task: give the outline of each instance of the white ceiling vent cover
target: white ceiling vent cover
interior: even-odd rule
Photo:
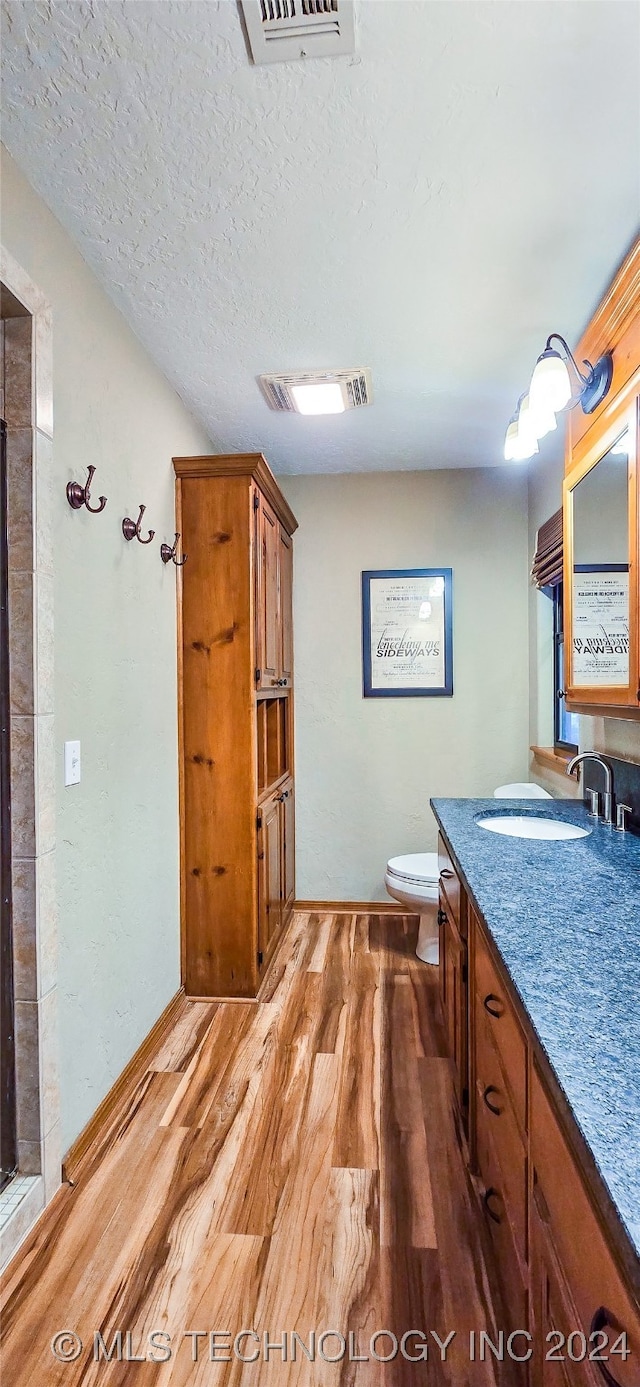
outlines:
[[[258,377],[260,387],[270,408],[278,412],[301,412],[297,407],[292,391],[292,387],[336,383],[340,386],[345,410],[351,410],[372,404],[372,385],[370,368],[361,367],[348,370],[336,370],[297,372],[262,375]]]
[[[355,52],[353,0],[240,0],[254,64],[259,64],[316,57],[326,57]]]

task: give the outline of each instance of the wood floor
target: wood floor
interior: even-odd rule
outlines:
[[[3,1317],[3,1380],[9,1387],[88,1387],[97,1383],[195,1387],[211,1384],[383,1387],[404,1384],[506,1384],[494,1362],[470,1362],[469,1331],[499,1327],[482,1250],[483,1242],[454,1127],[449,1063],[443,1056],[435,971],[414,958],[416,919],[399,915],[295,915],[257,1003],[186,1003],[173,1031],[135,1092],[124,1119],[30,1242],[5,1281]],[[371,1356],[371,1336],[385,1328],[397,1336],[419,1329],[428,1337],[428,1360],[411,1363],[400,1353],[384,1365]],[[75,1361],[57,1362],[50,1345],[55,1333],[75,1330],[84,1346]],[[121,1361],[94,1361],[94,1334],[99,1331],[108,1351],[121,1330]],[[230,1353],[230,1362],[211,1361],[208,1331],[219,1331],[216,1353]],[[393,1340],[383,1336],[373,1343],[380,1357],[393,1352]],[[432,1330],[443,1340],[455,1330],[444,1363]],[[287,1336],[287,1354],[265,1347],[265,1332],[272,1344]],[[254,1331],[234,1352],[233,1338],[243,1330]],[[417,1356],[419,1340],[408,1339],[404,1350]],[[312,1330],[316,1335],[316,1361],[309,1361]]]

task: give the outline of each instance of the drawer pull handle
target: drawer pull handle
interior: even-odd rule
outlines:
[[[603,1306],[599,1306],[595,1311],[591,1321],[590,1330],[590,1337],[609,1327],[623,1333],[623,1327],[612,1312]],[[606,1363],[595,1358],[601,1376],[608,1387],[621,1387],[620,1383],[611,1373]]]
[[[502,1116],[503,1108],[490,1101],[490,1094],[499,1094],[500,1090],[496,1086],[488,1085],[484,1090],[482,1095],[486,1106],[491,1113],[497,1116]]]
[[[440,876],[445,879],[454,879],[454,872],[448,869],[444,868],[440,872]]]
[[[490,993],[484,999],[483,1005],[490,1016],[496,1019],[500,1019],[504,1013],[504,1005],[500,998],[494,994]]]
[[[489,1201],[494,1197],[499,1197],[498,1191],[493,1187],[489,1187],[483,1195],[483,1204],[490,1218],[497,1224],[501,1224],[501,1218],[491,1207]]]

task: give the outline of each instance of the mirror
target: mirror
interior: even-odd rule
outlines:
[[[629,640],[630,618],[629,577],[629,492],[628,481],[629,435],[628,428],[572,491],[573,537],[572,628],[572,683],[574,687],[627,686],[629,682]]]

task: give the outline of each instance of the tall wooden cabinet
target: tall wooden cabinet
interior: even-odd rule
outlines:
[[[182,972],[187,996],[254,996],[283,926],[291,913],[295,892],[294,858],[292,536],[298,525],[262,454],[175,458],[178,526],[188,562],[180,571],[179,626]]]

